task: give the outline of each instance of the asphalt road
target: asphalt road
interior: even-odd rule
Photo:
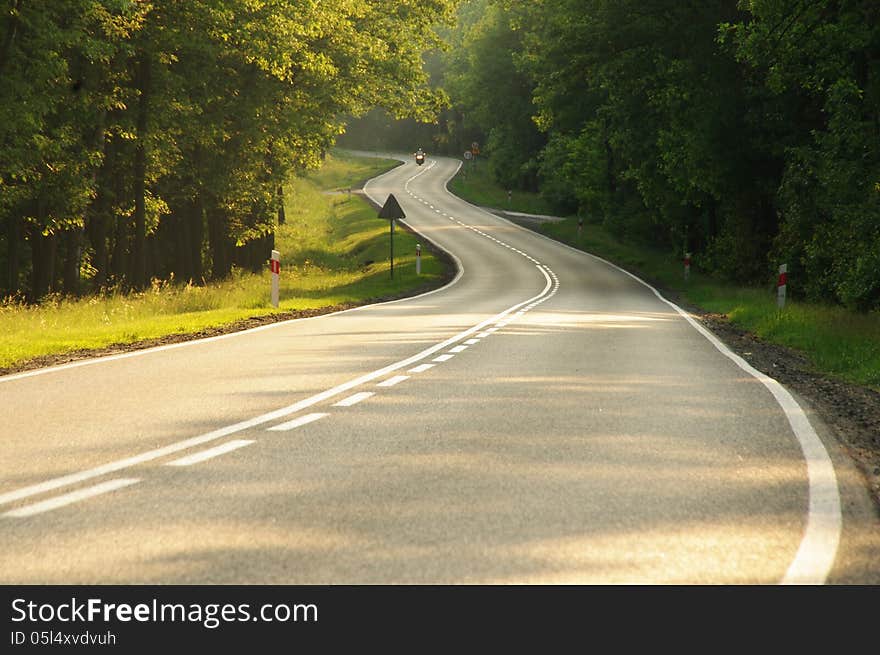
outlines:
[[[459,162],[431,157],[422,168],[410,161],[369,184],[367,192],[380,202],[394,192],[413,228],[454,255],[462,271],[451,285],[423,296],[191,343],[0,378],[0,397],[6,410],[0,432],[0,582],[8,584],[81,583],[279,584],[436,583],[879,583],[880,529],[863,481],[804,402],[749,368],[649,287],[609,264],[555,243],[459,200],[444,188]]]

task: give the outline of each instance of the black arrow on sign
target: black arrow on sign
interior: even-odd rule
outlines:
[[[384,205],[379,212],[378,216],[389,220],[390,224],[390,269],[392,279],[393,277],[393,256],[394,252],[393,247],[394,221],[397,219],[401,219],[405,218],[405,214],[393,194],[389,194]]]

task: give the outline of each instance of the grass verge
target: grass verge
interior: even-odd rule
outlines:
[[[397,165],[398,161],[361,158],[342,153],[329,156],[325,167],[310,176],[294,180],[287,186],[285,203],[286,223],[277,229],[276,248],[281,252],[282,266],[279,308],[270,306],[270,271],[254,274],[237,271],[230,280],[202,285],[182,285],[155,281],[149,290],[135,294],[115,294],[74,300],[54,298],[39,306],[0,305],[0,372],[15,370],[30,361],[50,356],[103,348],[111,345],[143,343],[170,335],[184,337],[259,317],[286,317],[302,311],[313,313],[411,294],[440,284],[447,274],[447,265],[427,248],[422,249],[421,276],[415,275],[415,236],[404,230],[395,231],[394,278],[390,274],[388,221],[377,218],[375,209],[357,195],[348,193],[348,188]]]
[[[612,235],[598,222],[587,219],[580,235],[577,230],[577,218],[570,217],[560,222],[545,222],[536,229],[547,236],[604,258],[640,276],[666,292],[671,292],[685,303],[706,312],[723,315],[734,325],[770,342],[796,350],[806,357],[817,372],[830,374],[844,380],[880,390],[880,313],[859,314],[837,307],[788,299],[784,310],[777,309],[773,282],[763,289],[729,285],[699,272],[696,259],[689,279],[685,280],[681,256],[622,241]],[[471,202],[504,210],[532,213],[549,213],[538,198],[529,198],[527,193],[515,194],[508,205],[505,190],[493,184],[486,174],[478,179],[450,184],[450,189]],[[797,282],[789,279],[789,290]]]
[[[480,160],[476,162],[464,162],[460,171],[447,186],[454,194],[480,206],[536,214],[552,214],[551,207],[539,194],[513,190],[509,193],[495,182],[490,172],[488,162]]]

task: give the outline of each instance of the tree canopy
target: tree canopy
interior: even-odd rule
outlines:
[[[35,300],[52,291],[79,292],[84,281],[93,289],[115,286],[140,289],[153,277],[201,280],[226,275],[233,266],[260,268],[270,249],[279,207],[279,190],[291,174],[316,166],[349,119],[380,105],[397,117],[434,118],[446,97],[429,86],[422,54],[439,46],[436,26],[453,21],[456,0],[58,0],[50,3],[1,0],[0,5],[0,264],[0,295],[22,295]]]
[[[691,252],[702,267],[736,282],[765,283],[779,264],[786,262],[804,295],[862,310],[880,309],[880,4],[867,0],[709,0],[701,3],[664,0],[472,0],[463,5],[457,45],[448,55],[446,79],[453,104],[488,145],[486,149],[500,184],[537,187],[560,211],[593,215],[621,235],[662,246],[678,253]],[[521,173],[537,169],[537,180]]]

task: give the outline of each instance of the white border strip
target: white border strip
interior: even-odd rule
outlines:
[[[741,369],[762,383],[773,396],[783,411],[800,446],[806,461],[809,492],[807,523],[799,549],[780,584],[824,584],[833,566],[839,545],[842,526],[842,517],[839,491],[833,463],[825,447],[803,410],[791,394],[779,382],[757,370],[736,354],[680,307],[662,296],[657,289],[630,272],[596,255],[577,249],[489,212],[458,197],[445,186],[445,191],[460,201],[495,219],[505,222],[527,233],[544,239],[556,245],[601,262],[623,273],[652,291],[658,299],[672,308],[703,336],[723,355],[732,361]]]

